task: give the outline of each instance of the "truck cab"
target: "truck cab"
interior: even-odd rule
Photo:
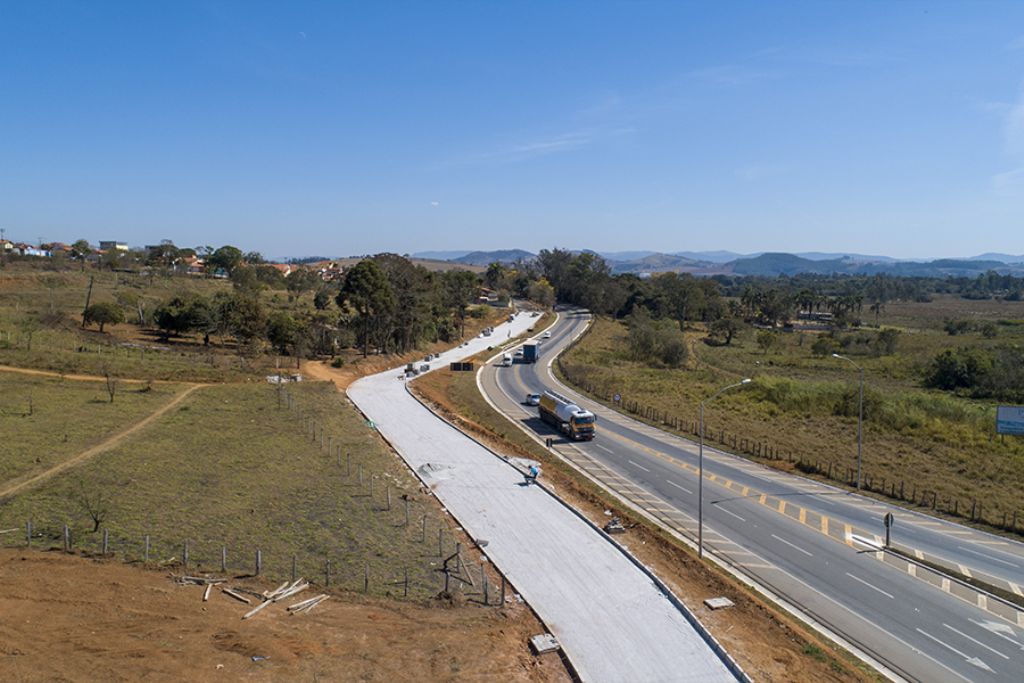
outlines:
[[[502,358],[501,363],[501,367],[511,367],[513,364],[513,358],[511,354],[505,353]]]

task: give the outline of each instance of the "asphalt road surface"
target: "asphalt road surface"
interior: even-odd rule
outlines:
[[[1024,582],[1024,545],[775,470],[709,448],[704,445],[704,545],[728,565],[893,677],[919,681],[1024,681],[1024,614],[996,612],[993,601],[973,594],[957,597],[956,584],[924,581],[921,572],[880,561],[889,553],[876,552],[883,532],[882,517],[887,511],[895,515],[894,538],[907,553],[955,566],[1019,593]],[[541,439],[554,438],[554,449],[588,474],[682,535],[695,538],[697,510],[697,445],[623,415],[575,394],[552,376],[551,362],[587,325],[589,315],[564,311],[541,346],[540,362],[502,367],[492,364],[477,377],[482,391],[501,412]],[[537,408],[522,404],[527,393],[541,393],[549,388],[571,396],[598,416],[598,434],[594,441],[571,443],[537,418]]]
[[[696,683],[723,683],[744,677],[689,613],[658,587],[649,575],[586,521],[539,485],[526,486],[520,471],[425,408],[406,389],[404,374],[395,369],[360,379],[348,388],[347,394],[427,485],[468,534],[485,546],[486,557],[495,564],[553,632],[583,681],[635,683],[689,681]],[[513,322],[498,326],[492,337],[478,338],[430,362],[436,368],[487,349],[489,345],[525,331],[534,321],[521,313]]]

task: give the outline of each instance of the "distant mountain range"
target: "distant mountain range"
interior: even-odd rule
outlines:
[[[727,251],[687,251],[668,253],[644,250],[613,252],[595,252],[607,261],[613,273],[631,273],[650,274],[664,272],[690,273],[696,275],[717,275],[726,274],[764,276],[793,275],[804,273],[827,274],[887,274],[909,276],[943,277],[948,276],[973,277],[991,270],[1003,273],[1024,274],[1024,257],[998,253],[987,253],[967,258],[904,260],[886,256],[839,252],[763,253],[743,254]],[[537,255],[521,249],[491,251],[432,251],[415,253],[415,257],[452,261],[456,263],[485,266],[496,261],[507,264],[520,260],[530,260]]]

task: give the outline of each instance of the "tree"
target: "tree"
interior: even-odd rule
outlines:
[[[728,346],[740,328],[741,323],[737,318],[731,317],[724,317],[716,320],[710,324],[709,329],[710,333],[715,336],[724,338],[724,345]]]
[[[85,260],[93,251],[88,241],[84,239],[77,239],[71,246],[71,253],[72,257],[80,262],[82,271],[84,270]]]
[[[228,244],[217,249],[206,258],[207,267],[215,270],[219,268],[223,269],[230,275],[243,263],[243,254],[241,250]]]
[[[770,330],[759,330],[756,336],[756,342],[765,354],[774,346],[775,346],[778,340],[776,333]]]
[[[381,318],[391,314],[395,305],[394,293],[384,273],[374,260],[364,259],[354,266],[348,273],[336,300],[340,308],[350,306],[356,311],[359,322],[359,336],[362,343],[364,357],[368,356],[370,341],[375,323],[379,323]]]
[[[875,351],[880,355],[891,355],[895,353],[899,338],[901,333],[899,329],[891,328],[886,328],[878,332],[875,341]]]
[[[555,302],[555,293],[553,288],[545,278],[541,277],[537,281],[533,282],[528,286],[527,297],[532,301],[546,308],[552,307]]]
[[[84,324],[89,324],[93,323],[98,324],[100,333],[103,333],[106,324],[119,324],[124,322],[124,312],[120,305],[110,302],[102,302],[90,305],[84,312],[83,317]]]
[[[281,354],[287,354],[294,344],[299,326],[295,319],[288,312],[278,311],[269,316],[267,324],[267,338],[271,345]]]
[[[459,269],[446,271],[442,277],[444,300],[446,304],[455,314],[460,324],[460,336],[465,337],[465,326],[466,312],[470,303],[475,299],[478,291],[478,283],[476,275],[469,271]]]
[[[87,491],[83,483],[79,481],[77,499],[78,503],[94,524],[93,533],[97,532],[103,522],[107,519],[109,511],[109,503],[101,488],[93,492]]]

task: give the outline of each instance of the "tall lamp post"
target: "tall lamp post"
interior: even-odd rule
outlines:
[[[750,383],[751,379],[745,378],[738,382],[722,388],[699,404],[699,471],[698,494],[698,552],[699,558],[703,558],[703,462],[704,440],[704,408],[705,404],[711,401],[726,391]]]
[[[859,372],[859,406],[857,436],[857,468],[856,487],[858,491],[862,488],[862,435],[863,413],[864,368],[849,358],[833,352],[832,357],[839,359],[844,360],[852,364]]]

